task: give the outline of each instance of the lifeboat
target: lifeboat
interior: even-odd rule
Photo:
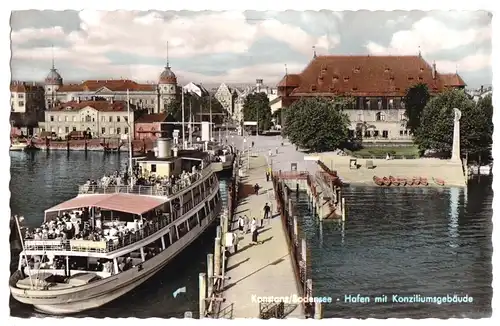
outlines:
[[[383,177],[383,184],[386,186],[390,186],[391,184],[391,180],[389,178],[385,177]]]
[[[380,178],[376,176],[374,176],[373,179],[374,183],[379,186],[383,186],[384,184],[383,180]]]
[[[413,177],[413,185],[417,186],[420,185],[421,181],[419,177]]]
[[[444,186],[445,185],[445,181],[442,179],[437,178],[433,178],[434,183],[440,186]]]
[[[395,177],[391,176],[389,176],[389,179],[392,185],[395,186],[399,186],[400,183],[399,182]]]
[[[427,178],[420,178],[420,184],[424,186],[428,186],[429,183],[428,182]]]
[[[397,178],[397,183],[398,181],[399,186],[406,186],[407,182],[408,181],[404,178]]]

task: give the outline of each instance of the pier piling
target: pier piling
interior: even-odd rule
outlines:
[[[205,317],[206,305],[206,297],[207,299],[206,292],[206,274],[204,273],[200,273],[199,276],[199,318],[201,319]]]
[[[323,317],[323,307],[321,302],[315,302],[314,319],[322,319]]]
[[[213,265],[214,271],[214,275],[215,277],[219,277],[221,274],[221,239],[222,238],[218,237],[215,239],[214,252],[214,261]]]
[[[212,254],[208,254],[207,257],[207,280],[208,284],[207,289],[207,297],[211,297],[214,292],[214,280],[215,282],[214,275],[214,255]]]
[[[342,220],[344,223],[346,215],[345,206],[345,198],[342,197],[341,200],[341,204],[342,216]]]

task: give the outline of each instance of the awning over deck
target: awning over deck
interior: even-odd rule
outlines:
[[[113,194],[103,194],[79,196],[57,205],[46,210],[45,213],[55,212],[86,207],[97,207],[106,210],[111,210],[140,215],[152,210],[158,207],[167,201],[166,199],[155,198],[142,195],[136,195],[120,193]]]

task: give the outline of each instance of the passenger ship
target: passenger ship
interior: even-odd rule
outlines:
[[[99,307],[127,293],[151,277],[204,232],[218,215],[221,206],[218,180],[216,174],[221,164],[212,163],[209,154],[201,151],[172,149],[170,139],[158,139],[157,155],[137,159],[138,171],[144,180],[155,179],[153,185],[139,185],[141,181],[132,186],[116,186],[89,184],[80,187],[78,196],[45,211],[43,230],[37,229],[34,239],[24,240],[23,251],[20,255],[18,270],[10,277],[9,284],[13,297],[20,302],[34,306],[37,311],[57,315],[71,314]]]

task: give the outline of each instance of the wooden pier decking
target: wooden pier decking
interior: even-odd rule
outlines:
[[[230,229],[237,232],[237,217],[246,215],[251,219],[255,217],[259,226],[264,214],[263,208],[266,202],[271,206],[274,217],[270,220],[263,220],[263,227],[259,229],[259,235],[258,240],[263,243],[256,245],[251,245],[251,232],[240,237],[237,252],[229,257],[226,268],[226,276],[231,277],[226,282],[223,296],[226,300],[223,306],[232,306],[231,318],[259,318],[259,304],[255,299],[259,297],[287,297],[300,294],[292,263],[284,229],[277,211],[272,182],[266,180],[265,173],[268,166],[265,156],[258,156],[250,158],[250,169],[246,171],[246,175],[242,180],[240,201],[236,209]],[[287,305],[287,318],[305,318],[301,305]],[[253,187],[257,183],[262,187],[258,195],[253,194]],[[246,162],[242,165],[246,167]]]

